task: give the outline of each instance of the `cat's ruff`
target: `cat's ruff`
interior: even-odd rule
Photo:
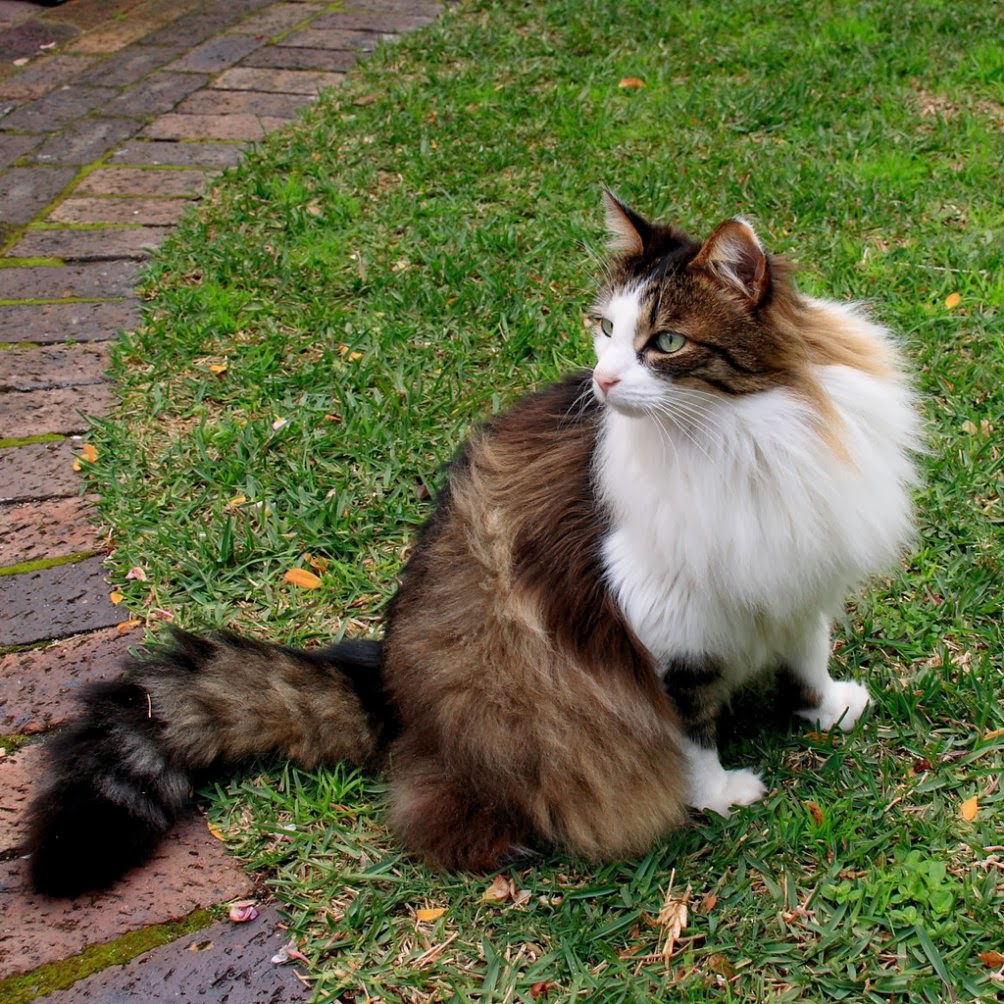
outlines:
[[[851,728],[870,702],[865,686],[829,677],[830,623],[851,590],[894,563],[909,539],[918,423],[896,350],[887,332],[855,308],[801,297],[745,219],[726,220],[700,245],[671,227],[654,224],[608,195],[607,219],[614,255],[593,312],[597,367],[531,395],[475,432],[452,465],[433,514],[422,529],[388,610],[383,641],[344,642],[319,652],[299,652],[225,634],[204,638],[182,634],[130,664],[125,679],[91,687],[79,719],[50,744],[49,768],[31,809],[32,877],[39,890],[65,895],[107,884],[146,857],[191,799],[195,771],[277,752],[309,767],[345,759],[386,772],[391,825],[409,851],[437,866],[466,869],[495,869],[526,846],[552,845],[593,860],[638,854],[685,820],[687,804],[725,814],[762,797],[768,788],[754,769],[725,770],[716,751],[715,720],[730,695],[755,673],[776,668],[797,685],[798,713],[824,728]]]

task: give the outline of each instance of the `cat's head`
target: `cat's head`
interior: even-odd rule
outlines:
[[[593,389],[598,400],[625,414],[656,414],[669,396],[708,395],[729,399],[793,383],[804,363],[804,348],[792,336],[792,321],[800,300],[787,278],[787,267],[766,252],[751,225],[739,216],[721,223],[702,244],[677,229],[649,221],[607,192],[606,211],[613,255],[606,280],[591,313],[597,362],[593,375]]]

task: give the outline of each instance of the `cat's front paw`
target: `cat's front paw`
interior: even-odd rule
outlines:
[[[710,810],[726,818],[731,815],[731,807],[748,805],[760,800],[768,790],[757,772],[748,769],[726,770],[720,767],[717,771],[692,776],[689,803],[693,808]]]
[[[818,724],[819,728],[825,731],[831,729],[836,723],[844,731],[850,731],[871,702],[870,694],[863,685],[850,681],[834,681],[828,687],[820,704],[816,707],[797,711],[798,715]]]

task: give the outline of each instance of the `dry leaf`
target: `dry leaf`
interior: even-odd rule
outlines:
[[[321,573],[327,570],[329,566],[328,560],[322,557],[315,556],[308,553],[309,554],[304,555],[304,559],[310,567]]]
[[[290,941],[279,950],[270,960],[272,964],[283,964],[290,961],[296,960],[308,963],[308,959],[298,948],[294,941]]]
[[[531,984],[530,991],[531,997],[535,1000],[541,998],[546,998],[549,994],[551,989],[558,985],[553,981],[547,980]]]
[[[82,447],[80,457],[85,461],[92,463],[96,462],[98,455],[97,449],[93,444],[85,443]]]
[[[705,914],[711,913],[718,901],[718,896],[712,893],[705,896],[700,905],[700,911]]]
[[[221,830],[214,824],[210,822],[207,822],[207,830],[214,838],[220,841],[224,841],[224,836]]]
[[[982,737],[983,741],[992,741],[1003,736],[1004,736],[1004,728],[1000,728],[988,732]]]
[[[973,796],[962,803],[959,809],[959,813],[962,818],[967,821],[973,821],[978,813],[978,796]]]
[[[278,431],[285,427],[290,422],[287,418],[278,417],[272,422],[271,427],[272,431]]]
[[[214,363],[207,366],[208,370],[216,375],[221,376],[227,372],[228,367],[227,363]]]
[[[814,801],[806,801],[804,806],[817,826],[823,825],[825,819],[824,814],[820,806]]]
[[[284,575],[284,581],[303,588],[310,589],[320,588],[321,584],[321,579],[313,573],[305,569],[296,568],[287,571]]]
[[[416,920],[423,922],[430,922],[436,920],[445,914],[445,908],[425,908],[415,910]]]
[[[961,302],[961,295],[957,292],[952,292],[946,299],[944,304],[946,308],[950,310],[956,307]]]
[[[29,57],[21,57],[12,61],[12,65],[19,67],[25,65],[29,62]]]
[[[116,627],[117,634],[123,634],[136,627],[139,627],[143,622],[139,619],[133,618],[119,623]]]
[[[125,598],[123,594],[117,591],[114,591],[109,594],[109,601],[114,605],[118,605],[122,603]]]
[[[248,501],[247,497],[240,495],[229,500],[226,504],[226,508],[231,509],[237,508]]]
[[[618,87],[625,89],[637,89],[645,87],[645,83],[642,79],[635,77],[626,77],[618,82]]]
[[[515,890],[513,885],[509,879],[502,875],[497,875],[490,886],[481,896],[480,902],[492,902],[499,903],[504,902],[511,898]]]
[[[983,964],[990,968],[998,968],[1004,965],[1004,954],[995,950],[992,950],[979,953],[978,957]]]
[[[675,876],[675,870],[671,873],[669,886],[666,892],[663,905],[657,918],[659,927],[663,930],[664,939],[660,954],[667,965],[675,951],[677,941],[687,925],[688,919],[688,908],[691,892],[689,885],[683,896],[673,896],[673,883]]]

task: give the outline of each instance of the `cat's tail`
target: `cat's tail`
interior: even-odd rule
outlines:
[[[83,693],[81,717],[47,743],[48,765],[29,811],[30,874],[37,891],[63,897],[110,885],[127,870],[147,859],[178,816],[192,803],[194,778],[201,771],[276,752],[307,767],[346,760],[363,766],[377,761],[394,718],[381,684],[381,645],[374,641],[346,641],[321,651],[300,651],[249,640],[227,632],[204,638],[174,630],[167,644],[130,661],[122,680],[94,684]]]

